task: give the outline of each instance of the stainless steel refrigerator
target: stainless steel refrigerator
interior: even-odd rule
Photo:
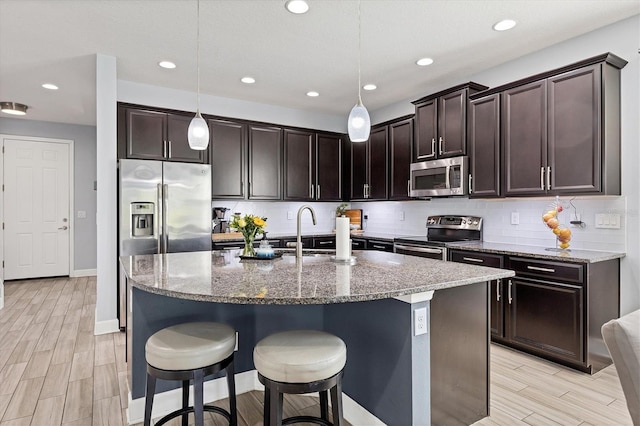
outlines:
[[[140,254],[152,254],[211,250],[211,170],[210,165],[142,160],[125,160],[120,160],[119,171],[119,257]],[[119,285],[119,315],[120,327],[124,328],[126,324],[126,305],[127,301],[125,283],[121,277]]]

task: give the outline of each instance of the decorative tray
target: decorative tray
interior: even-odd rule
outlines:
[[[240,259],[247,260],[271,260],[276,259],[282,257],[283,253],[279,252],[281,253],[274,253],[274,255],[269,257],[263,256],[247,256],[239,255]]]

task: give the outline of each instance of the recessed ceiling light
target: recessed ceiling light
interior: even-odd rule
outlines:
[[[290,12],[296,14],[302,14],[306,13],[309,9],[309,6],[305,0],[288,0],[285,5],[286,9]]]
[[[308,91],[306,95],[310,97],[318,97],[319,95],[319,93],[315,91]]]
[[[493,29],[497,31],[505,31],[511,29],[516,26],[516,21],[509,19],[505,19],[500,21],[493,25]]]
[[[56,85],[51,83],[44,83],[46,84],[42,84],[42,87],[46,89],[53,90],[57,90],[60,88]]]
[[[0,110],[1,112],[13,115],[25,115],[28,108],[28,106],[20,103],[12,102],[0,102]]]
[[[425,66],[430,65],[434,62],[433,59],[426,57],[424,58],[422,58],[416,61],[416,64],[420,66]]]
[[[378,87],[374,84],[367,84],[363,86],[363,89],[369,91],[376,90],[377,88]]]
[[[241,82],[245,83],[246,84],[251,84],[255,83],[255,79],[251,77],[247,76],[242,78],[241,77]]]
[[[166,69],[172,69],[176,68],[176,64],[170,61],[162,61],[158,63],[159,66]]]

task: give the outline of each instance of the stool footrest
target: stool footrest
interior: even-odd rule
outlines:
[[[293,424],[298,423],[312,423],[325,426],[333,426],[333,423],[318,417],[310,416],[296,416],[283,419],[282,424],[283,425]]]
[[[155,421],[154,426],[160,426],[166,423],[170,420],[181,415],[194,412],[194,407],[190,406],[188,407],[179,409],[172,412],[166,415],[156,422]],[[213,412],[217,413],[223,416],[227,421],[231,422],[231,416],[229,412],[223,408],[211,405],[204,405],[203,409],[204,411]]]

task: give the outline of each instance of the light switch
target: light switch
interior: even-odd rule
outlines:
[[[77,218],[81,219],[85,219],[86,217],[86,211],[77,211]]]

